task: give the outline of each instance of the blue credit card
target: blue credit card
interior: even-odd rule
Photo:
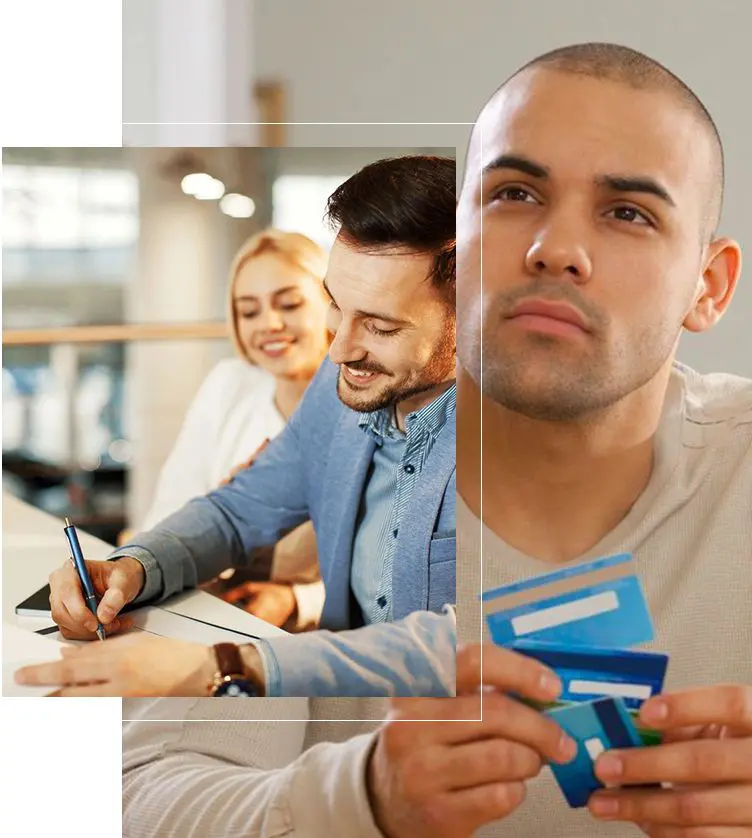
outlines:
[[[582,646],[624,648],[653,640],[654,632],[643,589],[635,571],[631,554],[621,554],[574,566],[482,593],[483,608],[490,634],[495,643],[505,646],[522,639]]]
[[[563,689],[559,699],[563,702],[583,702],[605,697],[621,697],[629,710],[636,710],[649,698],[660,693],[663,687],[668,664],[668,656],[661,653],[624,649],[572,646],[528,640],[517,640],[508,645],[510,649],[537,660],[555,671],[562,681]]]
[[[582,704],[577,704],[545,711],[577,742],[578,748],[575,758],[567,764],[550,764],[551,769],[569,805],[574,808],[585,806],[591,794],[604,786],[594,774],[594,763],[598,756],[605,751],[616,748],[622,749],[642,746],[642,741],[621,698],[605,698]]]

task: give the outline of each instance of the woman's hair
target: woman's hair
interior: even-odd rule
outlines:
[[[251,236],[241,245],[232,262],[229,273],[229,320],[231,327],[231,335],[236,351],[247,361],[248,356],[239,339],[234,301],[234,288],[238,275],[248,262],[262,255],[273,254],[293,265],[304,270],[317,280],[323,281],[326,272],[328,256],[323,248],[303,234],[284,231],[269,227]]]

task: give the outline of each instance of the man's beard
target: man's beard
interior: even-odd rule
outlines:
[[[599,328],[589,339],[589,351],[576,357],[568,355],[567,348],[556,338],[541,334],[528,334],[526,349],[522,343],[506,347],[500,345],[496,325],[500,322],[499,306],[491,305],[484,313],[487,325],[482,334],[483,373],[480,377],[480,358],[474,357],[475,374],[470,370],[485,397],[514,412],[535,420],[553,422],[580,422],[611,407],[652,379],[666,362],[676,342],[668,323],[662,323],[651,329],[646,327],[627,344],[609,348],[605,340],[605,318],[597,320]]]
[[[358,412],[371,412],[392,407],[406,400],[431,390],[441,384],[454,377],[456,365],[456,347],[453,329],[436,347],[428,362],[418,374],[400,382],[383,385],[378,393],[370,394],[364,391],[356,391],[350,388],[348,383],[342,379],[341,368],[338,375],[337,390],[339,398],[345,405]],[[357,371],[371,371],[391,375],[384,367],[366,361],[347,364],[347,366]]]

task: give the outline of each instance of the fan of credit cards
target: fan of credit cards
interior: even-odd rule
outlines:
[[[594,761],[604,750],[659,744],[660,733],[639,726],[638,711],[644,701],[662,691],[669,656],[630,648],[653,640],[654,631],[642,586],[637,576],[631,554],[622,554],[563,569],[486,592],[481,596],[488,628],[494,642],[537,660],[555,670],[564,687],[558,702],[533,705],[550,716],[579,744],[576,758],[566,765],[551,764],[552,771],[570,806],[584,807],[591,793],[603,786],[594,774]]]

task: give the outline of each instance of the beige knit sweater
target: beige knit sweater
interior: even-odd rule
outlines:
[[[231,699],[124,701],[124,745],[124,836],[174,836],[178,838],[251,838],[382,838],[371,817],[363,783],[365,760],[385,704],[379,700]],[[583,559],[625,551],[633,551],[648,597],[656,628],[655,648],[671,654],[666,690],[729,681],[752,684],[752,383],[727,376],[702,377],[686,369],[673,375],[656,447],[656,465],[649,486],[624,521]],[[483,636],[477,592],[551,569],[549,565],[516,552],[485,528],[458,498],[458,633],[464,642]],[[584,811],[569,810],[547,769],[528,786],[527,800],[515,814],[478,832],[479,838],[529,838],[635,836],[643,834],[635,827],[597,823]]]

